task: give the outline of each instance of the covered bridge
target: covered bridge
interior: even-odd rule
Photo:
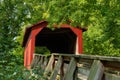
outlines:
[[[31,27],[27,27],[24,35],[23,44],[22,46],[25,48],[24,51],[24,66],[28,68],[29,68],[31,63],[33,59],[33,56],[35,49],[36,46],[45,46],[49,49],[51,53],[62,53],[77,54],[81,54],[83,53],[82,40],[82,32],[86,30],[85,29],[73,27],[72,26],[68,24],[63,24],[59,26],[61,27],[54,26],[55,28],[55,30],[51,30],[51,29],[47,27],[48,23],[47,21],[41,21],[36,24],[32,25]]]

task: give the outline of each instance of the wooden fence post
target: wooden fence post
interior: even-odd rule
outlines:
[[[64,80],[73,80],[73,75],[76,68],[76,62],[74,57],[71,58],[73,59],[71,59],[67,69],[66,73],[64,77]]]
[[[31,66],[31,68],[34,68],[35,66],[35,64],[37,57],[36,55],[32,61]]]
[[[56,77],[59,71],[62,64],[62,57],[60,55],[56,65],[55,66],[55,67],[50,77],[50,80],[56,80]]]
[[[51,68],[54,61],[54,55],[51,55],[50,59],[45,70],[44,75],[44,76],[48,76],[47,75],[51,70],[52,72],[52,68]]]
[[[35,56],[35,60],[34,58],[31,64],[31,68],[34,68],[38,66],[39,61],[39,57],[37,56]],[[33,64],[34,64],[34,65],[33,66]]]
[[[64,60],[62,58],[62,64],[60,70],[60,80],[63,80],[64,74]]]
[[[94,61],[91,67],[89,75],[87,80],[101,80],[104,72],[104,67],[100,60],[94,60]]]

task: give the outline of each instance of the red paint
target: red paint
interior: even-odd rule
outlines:
[[[77,35],[78,43],[79,44],[75,44],[78,46],[78,50],[77,53],[82,54],[83,53],[82,46],[83,48],[82,43],[82,30],[78,30],[77,28],[71,28],[73,32]]]

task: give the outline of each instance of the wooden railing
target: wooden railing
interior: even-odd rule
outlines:
[[[31,68],[35,68],[33,67],[38,66],[42,68],[43,70],[44,68],[44,76],[49,80],[120,80],[120,57],[111,57],[103,56],[87,55],[82,55],[84,54],[80,55],[68,54],[54,54],[53,52],[53,54],[49,56],[45,56],[37,54],[35,54],[33,61],[31,65]]]

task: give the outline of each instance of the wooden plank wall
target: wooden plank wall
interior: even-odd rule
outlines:
[[[83,55],[66,54],[55,54],[55,53],[49,56],[46,56],[35,54],[35,56],[31,65],[31,68],[35,68],[35,66],[38,66],[42,68],[43,70],[44,68],[44,76],[49,80],[120,80],[120,57],[115,57],[99,56],[91,55],[87,55],[81,54]]]

